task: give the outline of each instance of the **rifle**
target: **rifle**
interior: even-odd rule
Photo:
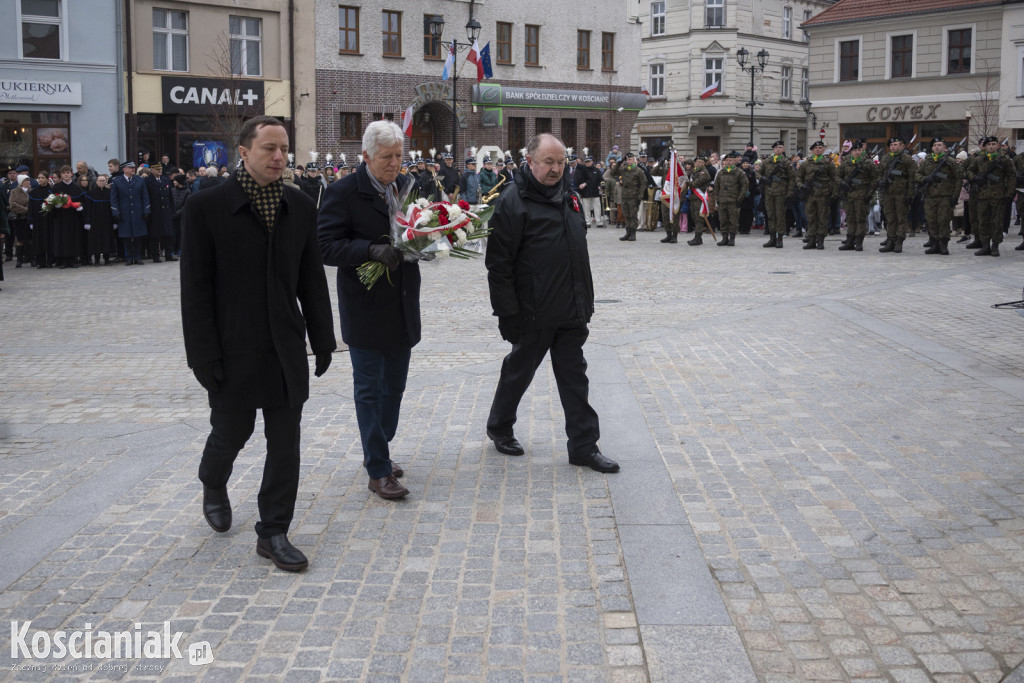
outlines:
[[[852,190],[854,182],[867,163],[873,163],[869,160],[858,165],[854,164],[856,167],[854,171],[851,175],[848,180],[842,181],[840,183],[840,198],[845,199],[850,190]]]
[[[811,187],[816,184],[821,174],[828,166],[824,165],[817,170],[808,182],[796,188],[795,197],[801,201],[805,201],[810,192]],[[827,164],[831,165],[832,161],[828,161]]]
[[[915,188],[911,202],[915,201],[919,196],[923,201],[926,190],[929,186],[934,183],[940,172],[950,157],[950,153],[948,152],[939,162],[933,171],[920,182]]]

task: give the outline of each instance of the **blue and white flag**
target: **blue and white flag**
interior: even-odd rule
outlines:
[[[454,63],[454,58],[455,50],[451,48],[448,52],[448,55],[445,61],[442,74],[442,81],[448,80],[452,68]]]

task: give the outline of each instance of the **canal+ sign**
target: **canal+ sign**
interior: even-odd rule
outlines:
[[[163,113],[210,114],[233,109],[246,116],[264,114],[265,106],[264,82],[255,80],[189,78],[177,77],[161,77]]]

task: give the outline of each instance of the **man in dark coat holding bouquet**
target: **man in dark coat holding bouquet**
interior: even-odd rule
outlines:
[[[403,261],[402,251],[391,243],[391,220],[401,208],[401,198],[412,179],[399,173],[403,157],[401,128],[389,121],[375,121],[368,126],[362,139],[363,163],[351,174],[330,185],[325,191],[319,218],[319,237],[325,265],[337,266],[337,289],[342,337],[348,347],[353,370],[354,398],[369,489],[384,499],[400,499],[410,492],[396,480],[404,471],[392,461],[388,445],[395,435],[413,347],[421,340],[419,263]],[[358,280],[357,268],[370,260],[384,264],[390,272],[368,288]]]
[[[329,293],[316,236],[316,207],[305,194],[282,183],[289,142],[284,124],[269,115],[246,120],[239,133],[239,154],[244,164],[224,183],[195,195],[186,203],[181,264],[181,293],[183,330],[188,365],[209,395],[211,429],[198,471],[204,488],[203,513],[208,524],[217,532],[227,532],[233,517],[226,487],[237,455],[253,433],[257,408],[263,411],[267,450],[259,494],[256,553],[286,571],[300,571],[309,564],[304,554],[290,543],[286,535],[293,517],[300,473],[300,425],[303,405],[309,395],[309,371],[305,340],[307,335],[316,358],[315,374],[319,377],[327,371],[336,345]]]
[[[550,352],[552,366],[565,416],[569,463],[607,473],[619,471],[619,464],[605,457],[598,448],[599,420],[588,400],[587,366],[582,350],[589,333],[587,325],[594,311],[594,292],[586,241],[586,222],[579,197],[571,191],[565,171],[565,147],[554,135],[540,134],[529,142],[526,161],[517,175],[514,187],[502,193],[490,221],[491,231],[485,257],[491,301],[502,338],[514,345],[504,360],[487,423],[487,434],[501,454],[522,455],[525,451],[513,434],[517,408],[544,356]]]

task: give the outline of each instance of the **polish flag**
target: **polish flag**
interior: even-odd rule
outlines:
[[[474,63],[476,66],[478,82],[484,79],[484,70],[483,61],[480,54],[480,49],[478,44],[475,40],[467,56],[467,61]]]
[[[706,99],[718,92],[719,86],[719,81],[716,81],[702,91],[700,95],[700,99]]]
[[[407,136],[411,136],[413,119],[413,105],[411,105],[402,113],[402,126],[403,134]]]

